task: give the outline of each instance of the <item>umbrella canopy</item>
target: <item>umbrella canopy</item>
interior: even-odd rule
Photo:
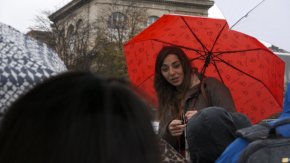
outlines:
[[[34,85],[46,78],[50,76],[66,70],[66,67],[56,53],[55,53],[44,44],[37,41],[23,34],[11,27],[7,25],[0,23],[0,114],[4,113],[8,106],[20,95],[25,92]]]
[[[230,90],[238,111],[248,115],[251,120],[255,123],[273,114],[281,111],[283,98],[284,62],[256,39],[247,35],[229,29],[226,21],[222,19],[213,19],[209,18],[175,15],[164,15],[142,32],[125,44],[124,47],[130,80],[137,86],[147,94],[151,101],[156,101],[156,96],[153,85],[155,60],[158,53],[163,46],[173,45],[181,47],[192,61],[193,65],[201,71],[205,65],[206,61],[209,63],[205,71],[205,75],[215,77],[223,82]]]
[[[219,9],[220,9],[224,16],[227,20],[230,25],[231,29],[237,30],[255,37],[264,41],[272,44],[288,51],[290,51],[290,20],[289,22],[290,14],[290,9],[289,11],[290,1],[288,0],[215,0]]]

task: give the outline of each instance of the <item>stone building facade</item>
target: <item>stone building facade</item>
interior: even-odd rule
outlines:
[[[60,33],[60,37],[55,37],[56,43],[56,50],[70,70],[79,69],[88,69],[99,72],[101,71],[106,72],[106,66],[110,65],[111,73],[126,74],[125,62],[122,47],[125,42],[143,29],[151,24],[164,14],[178,14],[200,16],[208,16],[208,9],[215,3],[211,0],[73,0],[68,3],[50,15],[49,18],[53,23],[56,32],[51,33]]]
[[[148,21],[147,25],[149,25],[157,19],[164,14],[179,14],[201,16],[208,16],[208,9],[215,3],[211,0],[134,0],[135,6],[138,8],[146,8],[148,15]],[[87,23],[95,23],[99,16],[102,15],[102,11],[110,5],[112,4],[112,0],[73,0],[49,16],[50,20],[57,24],[71,24],[67,23],[78,17],[78,19],[82,20],[86,19]],[[117,0],[118,5],[127,5],[133,0]],[[77,28],[77,23],[73,26]],[[121,14],[126,14],[125,12]],[[68,28],[69,26],[65,27]],[[115,16],[118,17],[118,15]]]

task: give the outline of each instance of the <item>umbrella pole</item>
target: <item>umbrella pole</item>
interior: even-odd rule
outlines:
[[[190,156],[189,145],[188,147],[187,137],[186,139],[187,135],[187,131],[185,127],[184,133],[185,145],[185,159],[189,162],[191,162]],[[182,114],[183,118],[183,123],[186,124],[187,124],[186,118],[185,117],[185,113]]]

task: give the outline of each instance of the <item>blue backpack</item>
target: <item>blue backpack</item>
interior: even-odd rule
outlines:
[[[238,130],[237,133],[238,138],[234,142],[230,144],[216,162],[217,163],[265,163],[269,163],[280,162],[288,160],[290,161],[290,118],[282,118],[270,122],[266,122],[254,125],[253,126]]]
[[[286,94],[285,94],[283,111],[279,118],[272,121],[269,121],[246,128],[237,131],[238,138],[230,144],[222,154],[215,162],[218,163],[240,163],[238,162],[247,163],[253,162],[257,163],[261,162],[265,163],[269,162],[290,162],[290,83],[288,83],[288,88]]]
[[[238,163],[274,163],[283,162],[288,163],[290,160],[290,137],[284,137],[282,133],[286,134],[287,130],[283,130],[278,133],[278,126],[287,126],[289,132],[290,128],[290,118],[285,119],[281,119],[272,123],[263,123],[239,130],[237,131],[237,135],[249,141],[249,143],[246,147],[241,154]]]

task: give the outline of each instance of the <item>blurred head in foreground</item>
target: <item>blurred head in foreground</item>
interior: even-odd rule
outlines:
[[[18,99],[9,109],[3,120],[0,130],[0,162],[16,163],[20,162],[39,163],[62,163],[66,162],[73,163],[137,163],[158,163],[160,155],[151,123],[147,107],[138,97],[126,82],[115,79],[105,79],[88,72],[68,72],[49,79],[38,85],[30,91]]]

